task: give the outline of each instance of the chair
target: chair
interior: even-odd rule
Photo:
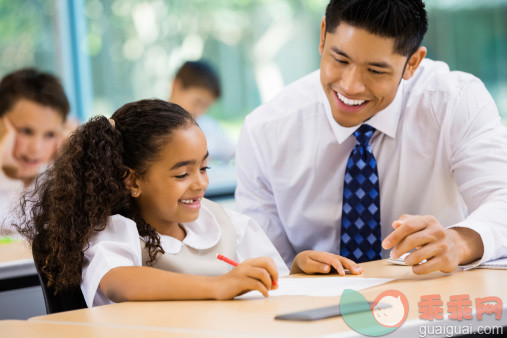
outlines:
[[[65,291],[62,291],[55,295],[54,290],[47,285],[48,280],[45,275],[41,273],[41,270],[37,263],[38,260],[34,258],[36,268],[39,279],[41,285],[45,303],[46,310],[47,314],[51,314],[66,311],[74,310],[83,308],[87,308],[87,306],[79,286]]]

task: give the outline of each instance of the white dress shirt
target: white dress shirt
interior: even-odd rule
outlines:
[[[376,129],[370,143],[377,162],[380,185],[381,225],[382,240],[393,231],[392,222],[404,213],[433,215],[444,227],[457,226],[473,229],[481,236],[484,246],[484,256],[475,264],[507,254],[507,130],[501,123],[495,103],[480,80],[464,72],[450,72],[446,63],[425,60],[410,80],[401,82],[395,100],[387,107],[366,122]],[[328,101],[319,81],[320,72],[316,71],[284,88],[275,98],[258,108],[246,117],[237,148],[236,159],[238,182],[236,193],[237,210],[255,219],[275,245],[288,265],[299,251],[310,249],[339,253],[344,175],[347,161],[356,141],[353,132],[360,127],[344,128],[333,119]],[[381,255],[386,258],[389,253],[384,250]]]
[[[120,215],[109,216],[109,222],[105,229],[97,233],[91,240],[88,248],[85,252],[85,259],[88,263],[83,268],[81,289],[88,307],[114,303],[99,290],[99,284],[104,275],[113,268],[123,266],[142,266],[142,258],[140,238],[135,222]],[[225,209],[235,228],[237,243],[236,255],[232,259],[241,262],[249,258],[260,257],[270,257],[274,260],[280,276],[288,275],[289,271],[275,248],[260,227],[249,217],[230,210]],[[221,235],[221,229],[215,217],[206,206],[201,205],[198,219],[194,222],[182,224],[186,231],[186,237],[182,242],[170,236],[160,235],[162,247],[167,254],[175,254],[179,252],[183,244],[198,250],[208,249],[216,245]]]
[[[15,211],[20,203],[20,198],[23,191],[24,185],[22,181],[9,178],[5,174],[0,167],[0,235],[10,234],[16,231],[10,224],[16,220]]]

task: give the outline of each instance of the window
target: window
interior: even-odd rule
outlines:
[[[203,57],[210,61],[220,73],[223,87],[223,97],[212,107],[210,114],[227,126],[232,136],[236,135],[245,115],[272,96],[285,85],[318,68],[320,57],[317,50],[320,24],[328,0],[186,0],[83,0],[79,1],[19,0],[15,1],[0,1],[0,75],[21,67],[32,66],[63,75],[64,84],[69,87],[68,72],[89,72],[78,79],[82,82],[89,80],[82,88],[69,88],[69,93],[89,88],[91,93],[82,97],[88,107],[80,114],[83,121],[95,114],[110,114],[125,102],[148,97],[168,98],[169,85],[175,71],[184,61]],[[429,30],[424,43],[429,49],[428,57],[447,62],[451,68],[469,72],[479,77],[492,93],[502,115],[507,119],[507,56],[507,0],[476,1],[472,0],[426,0],[430,21]],[[72,42],[64,41],[67,33],[77,31],[70,36],[79,51],[90,65],[86,67],[75,66],[68,59],[76,56],[67,50],[72,48]],[[78,103],[73,103],[73,110],[79,110]],[[79,33],[79,21],[84,32]]]
[[[12,1],[5,1],[0,1],[0,75],[2,76],[7,73],[20,68],[32,66],[51,72],[56,73],[58,69],[57,65],[58,53],[57,55],[56,30],[56,10],[51,1],[24,0]]]

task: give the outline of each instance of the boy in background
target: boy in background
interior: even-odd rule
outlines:
[[[203,61],[186,61],[177,72],[172,84],[172,88],[169,101],[179,105],[189,112],[197,121],[207,138],[210,160],[226,163],[233,159],[235,150],[234,144],[230,141],[216,119],[205,114],[210,106],[220,97],[221,91],[220,81],[217,74],[210,65]]]
[[[19,202],[19,197],[21,192],[31,186],[36,177],[52,159],[54,155],[65,136],[65,124],[70,110],[69,103],[59,79],[51,74],[29,68],[12,72],[1,79],[0,84],[0,234],[7,233],[8,221],[12,215],[13,209]]]

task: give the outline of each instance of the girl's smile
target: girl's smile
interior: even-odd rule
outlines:
[[[200,209],[201,203],[201,199],[203,198],[203,194],[202,196],[195,197],[187,199],[183,199],[179,200],[179,204],[180,203],[185,207],[189,208],[190,209]]]
[[[128,188],[136,191],[135,196],[143,218],[160,233],[170,235],[177,227],[179,223],[186,223],[194,221],[198,218],[201,205],[201,200],[208,185],[207,164],[208,153],[206,140],[204,134],[196,124],[177,129],[165,140],[165,144],[158,155],[156,161],[151,164],[145,174],[136,176],[134,183]]]

